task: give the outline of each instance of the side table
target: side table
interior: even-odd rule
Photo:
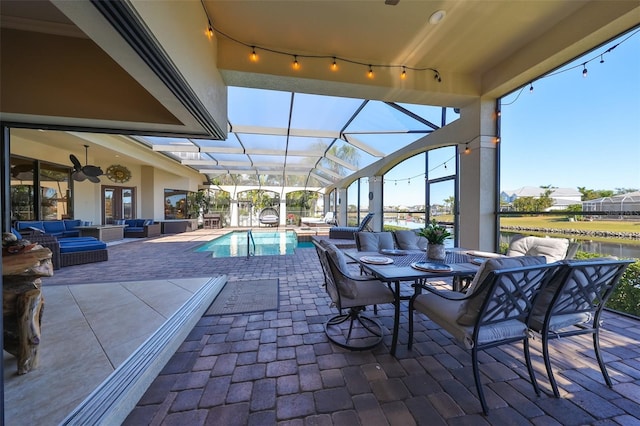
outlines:
[[[41,335],[41,317],[44,304],[44,300],[41,290],[41,277],[53,276],[52,254],[50,250],[39,245],[35,245],[31,250],[15,254],[9,254],[2,252],[3,295],[4,349],[17,358],[17,371],[19,375],[27,373],[38,365],[39,357],[38,351]]]

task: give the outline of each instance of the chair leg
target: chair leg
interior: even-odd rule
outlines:
[[[409,302],[408,315],[409,324],[408,325],[408,350],[412,350],[413,341],[414,323],[413,299],[412,298]]]
[[[376,320],[361,314],[363,307],[354,307],[344,314],[341,313],[329,319],[325,324],[325,332],[330,341],[341,347],[352,350],[364,350],[372,348],[379,344],[382,340],[384,335],[382,325]],[[348,329],[343,325],[348,322]],[[358,334],[354,336],[354,331]]]
[[[542,339],[542,349],[545,366],[550,383],[555,397],[558,398],[560,397],[556,381],[555,380],[551,365],[548,346],[549,344],[549,338],[548,334],[543,334]]]
[[[537,396],[540,396],[541,394],[534,371],[532,365],[531,361],[530,352],[529,338],[524,338],[523,342],[525,357],[527,367],[534,390]]]
[[[597,328],[593,334],[594,349],[596,356],[598,362],[603,376],[606,383],[609,388],[613,388],[612,383],[607,371],[606,366],[602,357],[600,349],[599,340],[599,332]]]
[[[472,363],[473,373],[477,391],[481,404],[484,415],[488,415],[489,410],[485,399],[480,378],[477,351],[475,346],[471,351],[472,359]]]

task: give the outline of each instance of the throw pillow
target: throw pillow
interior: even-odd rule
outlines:
[[[569,244],[569,240],[562,238],[552,238],[528,236],[512,241],[507,252],[507,256],[545,256],[548,264],[565,258]]]

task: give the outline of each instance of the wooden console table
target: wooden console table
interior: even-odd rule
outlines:
[[[121,240],[124,238],[124,231],[125,225],[93,225],[91,226],[80,226],[76,227],[80,232],[80,236],[91,237],[96,238],[101,241],[106,242]]]
[[[52,254],[50,250],[39,245],[35,245],[33,249],[16,254],[2,253],[3,292],[4,349],[17,358],[17,371],[19,375],[27,373],[38,365],[39,357],[39,346],[41,335],[41,319],[44,303],[44,298],[41,291],[41,277],[53,276]]]

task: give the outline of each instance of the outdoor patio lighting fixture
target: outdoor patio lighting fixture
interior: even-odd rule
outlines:
[[[465,154],[469,154],[470,153],[470,149],[468,143],[465,146],[464,154],[465,152]]]
[[[300,67],[300,65],[297,59],[297,55],[293,55],[294,59],[292,66],[294,70],[298,70]]]
[[[333,71],[337,71],[338,67],[336,60],[335,56],[334,58],[333,56],[333,62],[331,66],[331,70]]]
[[[257,62],[258,60],[258,56],[255,50],[255,46],[252,46],[252,52],[250,56],[250,60],[253,62]]]
[[[581,65],[583,65],[583,69],[582,74],[583,78],[586,78],[588,73],[586,66],[586,62]]]
[[[446,11],[442,10],[438,10],[431,15],[429,19],[429,23],[435,25],[439,23],[443,20],[446,15]]]
[[[401,75],[401,79],[406,79],[406,67],[404,66],[401,68],[403,69]]]
[[[371,65],[369,65],[369,70],[367,74],[368,78],[373,79],[374,75],[373,70]]]
[[[530,83],[529,91],[531,94],[534,90],[534,88],[532,84],[532,83]]]

